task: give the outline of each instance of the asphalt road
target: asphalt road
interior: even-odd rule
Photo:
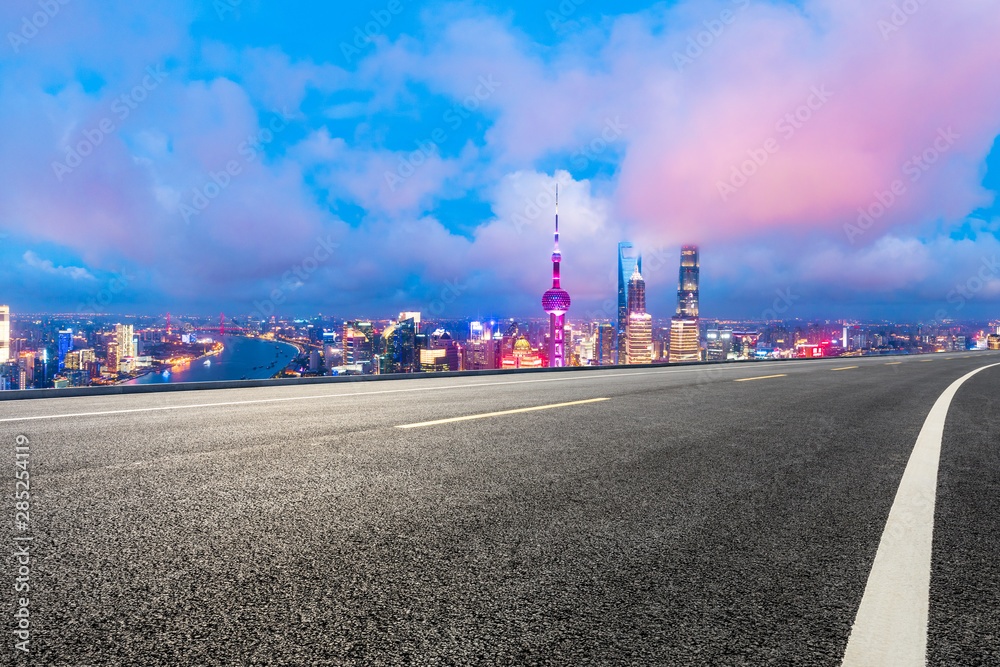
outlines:
[[[417,664],[708,665],[839,665],[903,471],[931,406],[952,382],[974,369],[1000,361],[1000,354],[986,352],[935,356],[459,378],[0,402],[0,439],[9,537],[30,536],[30,655],[14,649],[16,560],[8,558],[0,578],[4,624],[0,664],[64,665]],[[951,408],[943,439],[933,548],[928,663],[935,665],[1000,665],[1000,500],[1000,368],[984,371],[962,386]],[[16,436],[30,440],[30,529],[19,533],[12,528]],[[608,400],[404,429],[408,424],[593,399]]]

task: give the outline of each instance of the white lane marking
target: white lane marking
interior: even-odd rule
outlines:
[[[583,374],[576,376],[505,382],[492,382],[437,386],[403,389],[316,395],[213,403],[102,411],[82,413],[16,417],[0,419],[0,423],[122,414],[244,405],[371,395],[452,389],[562,381],[658,374],[676,374],[700,372],[712,372],[725,368],[732,368],[728,365],[706,365],[700,367],[687,369],[665,368],[648,371],[633,371],[621,373],[610,373],[597,375]],[[781,362],[765,363],[755,362],[752,368],[757,369],[781,366]],[[830,361],[795,362],[795,368],[825,364]],[[140,394],[129,394],[124,396],[140,396]]]
[[[667,368],[650,371],[633,371],[617,373],[587,374],[542,379],[501,382],[487,382],[450,385],[437,385],[413,388],[315,395],[199,404],[102,411],[83,413],[17,417],[0,419],[0,423],[20,421],[28,421],[108,415],[205,408],[296,401],[415,392],[495,386],[592,379],[659,374],[676,374],[702,372],[716,368],[714,365],[688,369]],[[819,362],[798,363],[798,366],[812,365]]]
[[[960,387],[979,372],[1000,366],[993,364],[973,371],[954,382],[937,400],[925,421],[905,470],[888,518],[844,655],[843,667],[881,666],[885,665],[923,667],[926,662],[931,557],[938,469],[945,422],[950,405]]]
[[[397,426],[396,428],[406,429],[422,427],[501,416],[565,407],[587,404],[611,400],[608,398],[596,398],[584,400],[539,406],[472,415],[449,418]]]

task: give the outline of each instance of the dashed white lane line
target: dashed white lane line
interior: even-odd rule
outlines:
[[[606,401],[611,399],[607,398],[596,398],[584,400],[524,408],[508,410],[449,418],[397,426],[397,428],[407,429],[423,427],[501,416],[580,405]]]
[[[646,371],[634,371],[614,373],[563,375],[559,377],[501,382],[487,382],[446,385],[437,385],[399,389],[325,394],[211,403],[114,410],[67,414],[16,417],[0,419],[0,423],[125,414],[196,409],[242,405],[248,405],[365,396],[484,387],[552,382],[563,382],[616,377],[649,375],[658,374],[669,375],[691,373],[705,373],[721,367],[708,365],[695,368],[668,368]],[[821,362],[799,362],[796,366],[801,368],[807,365],[814,365]],[[755,368],[772,367],[777,363],[755,365]]]
[[[953,398],[964,383],[981,371],[1000,366],[993,364],[973,371],[954,382],[937,400],[926,419],[906,467],[886,524],[847,646],[843,662],[844,667],[872,667],[890,665],[904,667],[924,667],[926,659],[931,557],[938,469],[945,421]]]
[[[600,378],[660,374],[708,373],[727,367],[708,365],[695,368],[667,368],[648,371],[634,371],[622,373],[607,373],[596,375],[587,374],[574,376],[504,382],[490,382],[362,392],[339,393],[239,401],[232,401],[189,405],[161,406],[156,407],[63,414],[0,418],[0,423],[45,420],[153,412],[245,405],[326,399],[347,397],[453,389],[563,381],[568,381]],[[798,362],[795,367],[800,368],[827,363],[822,361],[815,362]],[[782,365],[778,363],[755,363],[753,367],[759,369]],[[741,381],[755,380],[760,378],[749,378]]]

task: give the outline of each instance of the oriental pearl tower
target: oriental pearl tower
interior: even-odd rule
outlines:
[[[552,255],[553,271],[553,284],[551,289],[545,292],[542,299],[543,308],[550,316],[550,331],[548,356],[549,360],[548,367],[566,367],[565,334],[565,315],[571,303],[570,295],[560,287],[560,270],[561,254],[559,248],[558,204],[558,185],[556,195],[556,211],[555,220],[554,251]]]

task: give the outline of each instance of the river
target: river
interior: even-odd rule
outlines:
[[[153,372],[127,383],[131,385],[169,383],[221,381],[238,380],[244,377],[248,379],[266,379],[278,372],[297,356],[297,349],[293,345],[260,339],[226,335],[221,338],[225,347],[221,354],[195,360],[190,365],[161,373]],[[215,340],[220,340],[219,336],[214,336]]]

